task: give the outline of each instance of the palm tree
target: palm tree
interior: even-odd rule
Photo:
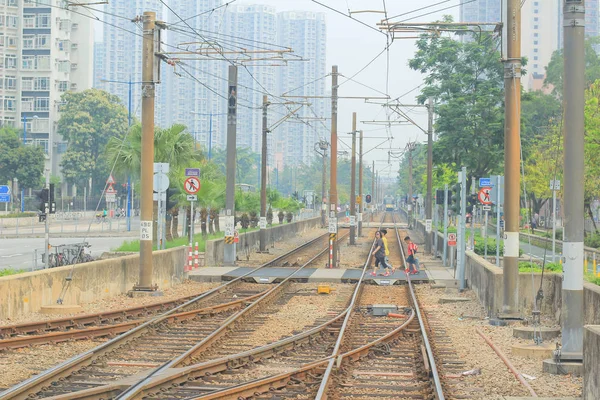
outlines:
[[[170,163],[169,178],[172,186],[181,188],[182,184],[181,180],[184,168],[194,166],[191,164],[198,164],[203,158],[202,154],[196,151],[193,138],[186,130],[185,125],[177,124],[165,129],[156,128],[154,135],[154,162]],[[142,130],[140,124],[135,124],[123,140],[112,136],[107,145],[106,153],[109,165],[114,165],[114,172],[120,176],[130,176],[139,179],[141,170],[141,150]],[[157,201],[154,205],[155,219],[157,214]],[[177,219],[173,219],[172,223],[177,223]],[[156,238],[156,231],[152,237]],[[154,229],[158,226],[155,222]]]

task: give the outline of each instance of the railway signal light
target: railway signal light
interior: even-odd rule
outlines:
[[[472,194],[470,195],[469,195],[467,207],[467,212],[472,214],[473,213],[478,201],[477,196],[476,194]]]
[[[49,187],[48,198],[49,208],[49,212],[50,214],[54,214],[56,213],[55,192],[55,184],[50,182]]]
[[[176,198],[180,193],[179,188],[168,188],[166,192],[166,210],[170,210],[176,207],[178,203],[177,198]]]
[[[367,194],[366,197],[366,203],[371,203],[372,200],[372,196],[369,194]]]
[[[461,210],[461,187],[460,183],[457,183],[452,186],[452,194],[451,199],[450,208],[453,213],[457,215],[460,214]]]
[[[450,198],[445,199],[445,190],[436,190],[435,200],[437,205],[441,205],[445,204],[445,201],[447,204],[451,204]]]
[[[49,189],[45,188],[43,189],[34,191],[34,194],[37,199],[36,203],[37,207],[37,208],[40,212],[39,217],[39,221],[41,222],[45,220],[46,216],[46,208],[48,204],[49,196]]]

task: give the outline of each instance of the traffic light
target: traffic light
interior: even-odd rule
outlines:
[[[55,193],[55,184],[51,183],[49,185],[48,201],[49,199],[49,213],[51,214],[55,214],[56,212]]]
[[[475,206],[476,206],[478,201],[477,196],[476,194],[473,194],[469,195],[467,207],[467,213],[471,213],[471,215],[474,211]]]
[[[39,221],[42,222],[46,219],[46,207],[48,203],[49,197],[49,190],[46,188],[42,189],[33,191],[36,198],[36,206],[40,213],[39,216]]]
[[[452,186],[452,193],[451,197],[450,210],[455,214],[460,214],[461,210],[461,187],[460,183],[457,183]]]
[[[366,197],[366,203],[371,203],[372,199],[371,195],[369,194],[367,194]]]

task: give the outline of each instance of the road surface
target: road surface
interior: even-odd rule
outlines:
[[[34,258],[35,250],[38,249],[38,267],[41,267],[41,254],[44,248],[44,238],[17,238],[13,239],[2,239],[2,246],[0,246],[0,270],[8,268],[31,270],[34,266]],[[87,238],[86,241],[92,246],[87,250],[95,257],[99,257],[101,254],[119,246],[125,241],[135,239],[130,237],[102,237],[98,238]],[[55,245],[80,243],[83,238],[52,238],[50,244]]]

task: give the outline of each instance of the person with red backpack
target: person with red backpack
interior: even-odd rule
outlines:
[[[403,239],[407,245],[408,256],[406,260],[407,264],[408,264],[405,269],[405,274],[418,274],[418,271],[416,267],[416,255],[418,250],[418,246],[413,242],[409,236],[408,236]]]

